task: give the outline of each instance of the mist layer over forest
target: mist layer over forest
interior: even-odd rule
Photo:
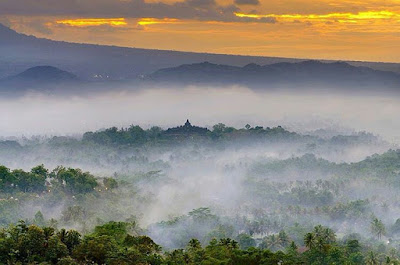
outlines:
[[[189,118],[199,125],[209,127],[221,121],[231,126],[242,127],[247,123],[268,126],[281,126],[298,131],[307,132],[319,129],[334,129],[347,133],[351,131],[367,131],[393,142],[398,142],[398,132],[400,125],[396,120],[395,115],[399,110],[399,101],[395,95],[382,92],[369,93],[350,89],[347,93],[316,89],[296,92],[296,87],[285,92],[277,91],[258,91],[236,86],[231,87],[189,86],[181,88],[168,88],[140,87],[135,91],[134,87],[118,87],[90,95],[63,95],[29,92],[21,97],[0,99],[0,137],[44,135],[50,136],[61,135],[78,135],[90,130],[97,130],[115,126],[123,128],[135,123],[147,129],[155,124],[165,128],[171,127]]]
[[[318,234],[318,225],[329,227],[337,239],[325,243],[330,246],[347,244],[351,240],[358,240],[363,246],[361,253],[379,253],[392,256],[394,260],[399,257],[400,221],[398,198],[400,198],[400,153],[398,149],[398,131],[400,126],[395,117],[400,105],[397,98],[383,93],[361,95],[354,91],[350,93],[302,92],[258,92],[242,87],[187,87],[183,88],[146,89],[97,93],[90,96],[61,96],[36,93],[0,101],[0,180],[0,225],[4,227],[22,220],[27,224],[52,227],[57,231],[62,228],[73,229],[84,235],[103,229],[111,222],[129,225],[129,235],[148,236],[166,251],[185,248],[194,237],[203,247],[217,240],[234,239],[243,250],[251,247],[287,252],[290,246],[312,253],[313,247],[305,243],[304,239],[308,232]],[[79,255],[71,250],[72,256],[79,260]]]

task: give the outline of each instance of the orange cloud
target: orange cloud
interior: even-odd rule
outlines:
[[[87,18],[83,19],[62,20],[60,20],[56,21],[57,24],[62,24],[70,26],[78,27],[99,26],[105,25],[114,26],[123,26],[127,25],[127,23],[124,18]]]
[[[167,24],[178,23],[179,21],[178,19],[168,18],[161,19],[151,18],[143,18],[139,20],[137,24],[143,26],[157,24]]]
[[[341,22],[345,22],[354,23],[358,21],[369,20],[387,20],[391,19],[393,20],[400,21],[400,13],[391,11],[384,10],[382,11],[367,11],[356,13],[340,13],[318,14],[267,14],[263,15],[255,14],[235,13],[236,17],[248,18],[252,18],[258,20],[264,18],[275,18],[283,20],[307,20],[322,21],[335,20]]]

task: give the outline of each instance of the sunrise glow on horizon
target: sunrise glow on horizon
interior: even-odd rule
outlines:
[[[117,0],[103,1],[85,0],[74,4],[61,1],[54,8],[46,10],[37,3],[26,2],[26,7],[12,5],[10,1],[0,4],[0,23],[5,23],[19,32],[52,39],[72,42],[89,43],[143,48],[200,52],[302,58],[396,62],[400,62],[400,0],[382,1],[358,1],[342,0],[338,1],[324,0],[317,3],[311,0],[287,1],[274,1],[194,0],[151,0],[143,1],[133,0],[123,1]]]

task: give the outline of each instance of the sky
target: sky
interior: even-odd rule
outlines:
[[[400,0],[256,0],[79,0],[0,0],[0,22],[20,32],[50,39],[77,42],[157,49],[201,52],[320,59],[375,61],[386,62],[400,62]]]

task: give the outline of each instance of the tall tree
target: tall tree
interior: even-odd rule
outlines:
[[[379,241],[382,237],[382,236],[386,235],[386,230],[385,226],[381,220],[375,217],[374,217],[371,222],[371,231],[377,238]]]

